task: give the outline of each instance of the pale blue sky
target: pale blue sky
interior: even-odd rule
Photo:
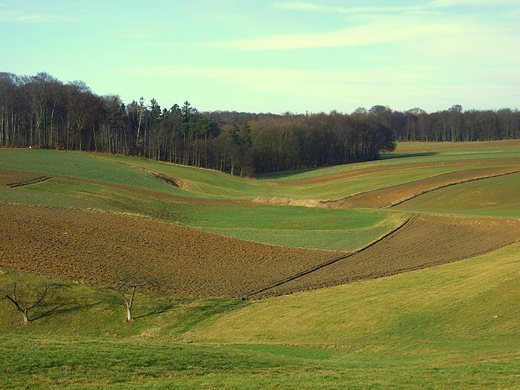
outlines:
[[[0,71],[24,75],[47,72],[63,81],[83,80],[97,94],[119,94],[126,104],[143,96],[147,102],[155,97],[163,108],[188,100],[201,111],[222,110],[281,113],[287,111],[296,113],[337,111],[349,113],[358,107],[369,107],[379,104],[403,111],[417,106],[431,112],[459,104],[468,109],[520,108],[520,0],[427,0],[423,1],[329,0],[288,1],[282,0],[172,0],[141,1],[127,0],[0,0]]]

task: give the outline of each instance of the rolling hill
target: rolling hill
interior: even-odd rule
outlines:
[[[0,263],[4,280],[56,277],[75,281],[67,294],[77,300],[86,295],[87,305],[62,304],[71,310],[42,308],[37,320],[23,328],[13,327],[17,314],[5,299],[0,302],[0,310],[7,314],[0,323],[4,336],[0,355],[7,356],[9,349],[23,344],[26,337],[34,337],[42,359],[58,362],[37,369],[47,388],[62,386],[55,378],[67,378],[67,367],[82,365],[94,373],[90,379],[79,370],[70,373],[70,389],[99,385],[110,388],[179,388],[207,386],[230,388],[489,388],[514,388],[519,379],[518,312],[519,238],[520,145],[515,141],[452,144],[404,143],[380,161],[259,176],[253,179],[241,179],[213,171],[116,156],[45,150],[0,149]],[[98,298],[95,285],[114,283],[124,275],[146,273],[158,281],[161,288],[143,299],[144,316],[132,324],[113,321],[109,302]],[[111,380],[109,373],[86,358],[92,349],[86,338],[101,340],[108,360],[119,359],[122,372],[136,365],[142,373]],[[28,376],[28,368],[6,364],[0,367],[14,389]],[[117,343],[151,357],[137,362],[131,357],[115,357]],[[157,352],[166,343],[186,365],[168,370],[169,355]],[[57,344],[74,346],[79,352],[70,358],[51,357]],[[74,328],[65,332],[56,331],[63,320]],[[203,362],[194,357],[202,353],[209,357]],[[20,362],[27,362],[30,355],[20,354]],[[47,347],[42,337],[52,340]]]

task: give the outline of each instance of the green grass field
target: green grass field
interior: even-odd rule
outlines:
[[[17,326],[17,313],[4,301],[0,303],[2,312],[8,314],[1,319],[0,368],[4,388],[160,389],[201,387],[235,389],[287,388],[292,389],[370,388],[425,389],[485,389],[490,388],[513,389],[518,386],[520,363],[520,311],[518,307],[520,268],[517,245],[488,255],[443,266],[385,278],[255,302],[174,297],[138,296],[135,322],[123,322],[123,310],[115,296],[102,297],[106,293],[87,285],[73,285],[66,293],[68,300],[60,299],[61,307],[41,316],[24,328]]]
[[[9,301],[0,298],[0,389],[13,389],[351,389],[520,389],[520,243],[490,253],[445,265],[377,279],[257,301],[160,295],[152,292],[137,295],[133,323],[125,322],[122,303],[114,291],[83,281],[59,279],[66,287],[55,291],[43,305],[34,309],[33,321],[22,327],[20,315]],[[234,206],[219,204],[197,204],[178,198],[147,196],[116,185],[194,198],[244,200],[264,199],[327,200],[476,166],[518,166],[520,162],[520,143],[503,141],[486,143],[404,143],[380,161],[258,176],[253,179],[240,179],[212,171],[121,157],[56,151],[0,149],[0,168],[63,176],[20,188],[0,188],[0,201],[57,207],[90,208],[138,214],[250,240],[269,243],[338,250],[356,250],[394,227],[412,213],[424,213],[520,219],[520,173],[449,186],[417,197],[389,210],[350,209],[346,210],[291,206],[275,206],[254,202]],[[137,165],[185,181],[193,192],[171,187],[143,171],[119,163]],[[14,280],[31,283],[49,279],[45,275],[0,270],[0,286]],[[368,170],[375,167],[390,170],[361,176],[308,184],[301,180],[316,180],[355,170]]]
[[[432,212],[436,213],[443,212],[447,212],[457,214],[464,214],[488,216],[496,216],[514,218],[520,218],[520,198],[519,194],[520,186],[520,174],[512,174],[504,177],[500,177],[460,184],[452,188],[443,188],[410,200],[396,207],[397,210],[408,210]]]

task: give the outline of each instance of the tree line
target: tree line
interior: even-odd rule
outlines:
[[[350,114],[336,112],[299,115],[288,113],[282,115],[243,113],[224,111],[200,112],[187,101],[180,105],[176,104],[169,108],[162,108],[154,98],[147,102],[142,98],[127,105],[116,95],[95,95],[83,81],[64,83],[46,73],[39,73],[34,76],[20,76],[9,73],[0,73],[0,147],[32,147],[87,151],[127,155],[181,164],[214,169],[245,177],[255,172],[268,172],[372,160],[378,158],[380,153],[395,150],[395,140],[421,141],[469,141],[520,138],[520,115],[517,110],[481,111],[462,111],[461,106],[454,106],[448,110],[430,114],[417,108],[404,112],[395,111],[385,106],[375,106],[369,109],[359,108]]]

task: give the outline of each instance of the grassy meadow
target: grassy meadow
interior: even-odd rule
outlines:
[[[133,322],[126,322],[123,303],[115,292],[83,280],[57,279],[44,275],[0,269],[0,287],[15,280],[22,283],[59,282],[44,303],[32,310],[32,322],[21,326],[21,316],[9,301],[0,298],[0,388],[7,389],[368,389],[520,389],[520,243],[493,252],[449,264],[377,279],[256,301],[162,295],[149,291],[137,294]],[[356,250],[390,231],[414,213],[424,213],[520,219],[520,173],[453,185],[421,195],[390,209],[328,209],[311,207],[316,201],[340,199],[350,195],[473,167],[520,166],[520,141],[469,143],[399,143],[395,152],[373,162],[256,176],[246,180],[212,171],[117,156],[42,150],[0,149],[0,169],[36,172],[55,177],[43,182],[15,188],[0,187],[0,202],[87,209],[136,214],[248,240],[280,245],[346,251]],[[184,181],[184,190],[161,182],[144,169]],[[274,205],[290,199],[294,205]]]

